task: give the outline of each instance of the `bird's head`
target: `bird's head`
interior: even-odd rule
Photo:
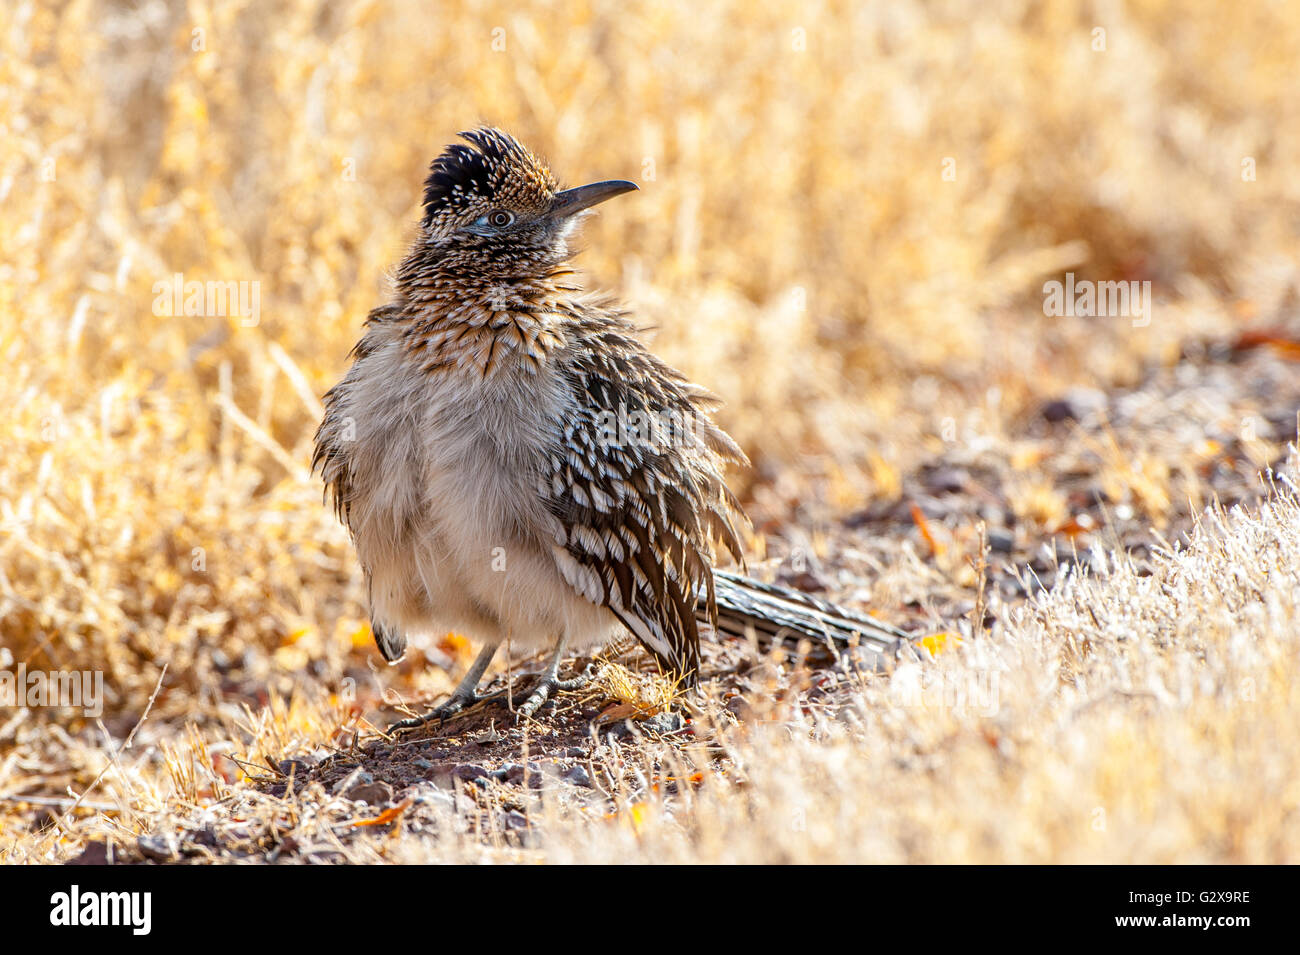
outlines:
[[[459,134],[466,144],[451,144],[433,163],[425,185],[422,243],[424,256],[485,271],[515,273],[535,267],[549,268],[568,256],[567,238],[582,213],[604,200],[638,188],[634,183],[620,180],[603,181],[562,191],[546,164],[510,135],[496,128],[483,127]]]

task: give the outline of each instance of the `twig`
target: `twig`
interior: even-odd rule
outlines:
[[[308,470],[292,457],[290,453],[255,422],[242,412],[229,396],[219,392],[214,398],[214,402],[229,421],[238,427],[255,443],[265,450],[299,482],[306,483],[310,477]]]
[[[76,800],[70,797],[31,795],[0,795],[0,801],[12,803],[26,803],[31,805],[58,808],[62,807],[75,808],[80,799]],[[98,812],[120,812],[122,807],[105,803],[81,803],[80,808]]]
[[[59,828],[66,830],[65,824],[71,813],[79,807],[84,799],[100,782],[111,768],[117,765],[117,760],[119,755],[129,749],[132,744],[136,734],[147,718],[160,690],[169,665],[165,662],[156,685],[140,718],[128,735],[122,747],[115,753],[111,753],[109,762],[86,789],[78,796],[57,822]]]
[[[972,622],[972,635],[983,634],[984,628],[983,623],[986,611],[987,559],[988,551],[986,523],[981,520],[978,527],[979,537],[979,555],[977,561],[972,561],[977,577],[977,589]]]

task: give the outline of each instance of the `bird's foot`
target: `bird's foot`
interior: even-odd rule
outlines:
[[[501,695],[499,693],[481,694],[475,691],[464,693],[455,693],[450,699],[422,715],[401,720],[389,725],[389,733],[396,733],[421,727],[433,723],[442,724],[448,719],[481,702]]]
[[[589,682],[593,672],[592,667],[588,666],[583,672],[572,678],[565,680],[559,679],[556,670],[544,672],[541,680],[528,697],[516,710],[516,723],[532,718],[554,691],[567,691],[577,689]]]

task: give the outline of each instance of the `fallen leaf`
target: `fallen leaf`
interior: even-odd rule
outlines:
[[[938,557],[943,554],[945,548],[943,544],[937,541],[930,531],[927,519],[919,506],[913,502],[910,507],[911,518],[929,547],[932,556]]]
[[[612,705],[599,714],[597,720],[597,725],[603,725],[610,722],[615,722],[636,716],[640,711],[634,704],[625,702]]]
[[[478,745],[491,745],[500,741],[502,737],[495,729],[495,721],[493,721],[487,730],[481,734],[473,738],[473,742]]]
[[[961,638],[949,632],[940,632],[926,636],[914,642],[916,645],[924,649],[933,657],[952,648],[961,644]]]
[[[1054,533],[1063,534],[1072,539],[1081,534],[1089,533],[1096,529],[1096,522],[1091,516],[1085,513],[1080,513],[1055,528]]]
[[[1269,346],[1277,355],[1290,360],[1300,360],[1300,341],[1279,332],[1262,330],[1246,332],[1239,336],[1233,344],[1233,349],[1237,351],[1248,350],[1263,346]]]
[[[385,825],[393,822],[413,804],[413,797],[409,796],[400,803],[383,811],[378,815],[372,818],[355,821],[351,823],[352,828]]]

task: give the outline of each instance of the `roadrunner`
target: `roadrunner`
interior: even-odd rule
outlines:
[[[628,315],[607,299],[583,293],[567,263],[573,227],[597,204],[639,187],[617,179],[562,190],[546,165],[508,134],[491,127],[467,132],[434,161],[426,181],[419,235],[396,273],[394,300],[370,313],[347,375],[327,394],[313,459],[340,518],[350,529],[367,582],[373,635],[385,660],[401,658],[410,632],[458,630],[482,641],[483,649],[449,700],[426,716],[396,724],[403,727],[450,716],[481,698],[476,687],[502,641],[555,648],[538,684],[515,713],[530,718],[556,689],[575,685],[558,677],[564,652],[599,646],[630,632],[668,671],[689,687],[698,681],[700,624],[729,633],[785,634],[889,646],[901,633],[799,593],[713,570],[719,548],[741,563],[741,508],[723,480],[726,465],[747,465],[745,453],[708,417],[720,401],[643,348]]]

